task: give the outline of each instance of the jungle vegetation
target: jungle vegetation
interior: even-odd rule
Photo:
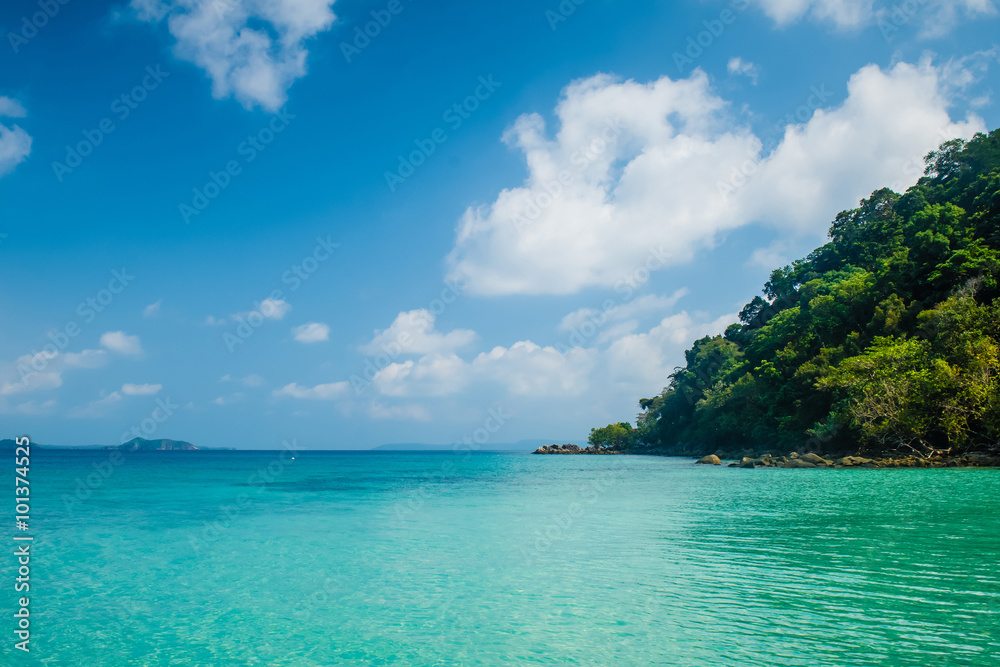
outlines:
[[[925,157],[925,175],[903,195],[886,188],[875,191],[856,208],[838,214],[829,229],[829,241],[804,258],[772,272],[760,295],[746,305],[724,335],[696,340],[659,395],[642,399],[635,428],[625,422],[591,430],[590,443],[607,449],[692,454],[748,447],[783,451],[808,448],[833,452],[930,456],[944,452],[986,450],[996,447],[1000,432],[1000,129],[966,140],[950,140]]]

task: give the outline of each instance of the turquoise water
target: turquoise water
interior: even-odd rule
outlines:
[[[45,453],[33,452],[32,653],[13,652],[12,621],[2,653],[6,664],[83,665],[491,665],[522,664],[735,666],[740,665],[1000,665],[1000,471],[983,469],[845,470],[734,469],[692,465],[689,460],[639,457],[545,457],[520,454],[300,453],[282,463],[277,452],[131,454],[104,479],[92,466],[109,469],[107,452]],[[1,565],[5,583],[15,577],[10,556]]]

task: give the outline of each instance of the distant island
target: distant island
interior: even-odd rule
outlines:
[[[858,455],[873,465],[1000,465],[1000,129],[969,140],[950,140],[925,156],[925,175],[903,195],[886,188],[877,190],[857,208],[838,214],[829,230],[829,242],[803,258],[773,272],[759,296],[746,305],[724,335],[699,339],[685,354],[685,365],[674,370],[661,394],[641,400],[636,426],[624,421],[591,430],[588,449],[613,452],[731,458],[750,468],[780,461],[824,465]],[[823,464],[800,460],[801,454],[816,454]]]
[[[47,444],[43,445],[33,441],[30,446],[41,449],[76,450],[98,450],[141,451],[145,452],[154,451],[235,451],[235,448],[206,447],[198,447],[189,442],[169,439],[150,440],[137,437],[119,445],[106,445],[64,446]],[[0,439],[0,450],[14,449],[16,445],[15,439]]]
[[[115,449],[123,451],[195,451],[200,449],[189,442],[167,439],[149,440],[137,437],[117,446],[109,446],[104,449]]]
[[[439,452],[453,452],[455,448],[453,444],[443,445],[435,445],[419,443],[391,443],[374,447],[369,451],[389,451],[398,452],[402,451]],[[488,443],[476,446],[476,451],[529,451],[544,444],[548,441],[539,439],[517,441],[513,443]]]

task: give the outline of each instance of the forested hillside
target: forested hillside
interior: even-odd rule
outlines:
[[[832,452],[931,456],[944,450],[959,452],[994,448],[1000,436],[1000,287],[1000,129],[965,142],[953,139],[926,156],[926,175],[902,196],[888,189],[877,190],[856,209],[840,213],[831,225],[828,242],[805,258],[772,272],[761,296],[748,303],[723,336],[702,338],[685,353],[686,364],[670,375],[662,394],[641,400],[636,428],[624,422],[591,431],[591,444],[621,450],[693,454],[748,448],[788,451],[812,448]]]

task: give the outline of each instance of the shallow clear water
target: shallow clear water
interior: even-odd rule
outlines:
[[[302,453],[282,464],[277,452],[132,454],[104,480],[92,466],[107,467],[108,452],[43,453],[33,450],[32,653],[26,658],[4,641],[4,663],[67,665],[500,665],[517,663],[717,666],[748,665],[1000,665],[1000,471],[981,469],[845,470],[732,469],[693,465],[690,460],[643,457],[547,457],[522,454]],[[12,556],[0,563],[5,583],[14,580]]]

